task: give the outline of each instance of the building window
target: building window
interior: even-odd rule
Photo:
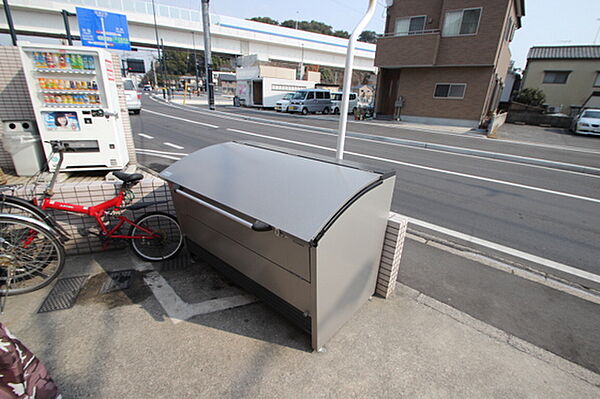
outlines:
[[[600,72],[597,72],[596,78],[594,84],[595,87],[600,87]]]
[[[414,34],[419,34],[423,32],[425,28],[426,16],[416,16],[414,17],[400,18],[396,19],[395,35],[400,36],[404,36]]]
[[[466,84],[456,84],[442,83],[438,83],[435,88],[434,97],[435,98],[461,99],[463,100],[466,88]]]
[[[545,71],[543,82],[543,83],[558,84],[565,84],[567,81],[570,71]]]
[[[512,41],[514,34],[514,26],[513,24],[512,17],[509,17],[507,23],[505,34],[505,40],[508,42]]]
[[[476,34],[478,29],[479,21],[482,9],[480,8],[473,9],[465,9],[457,11],[451,11],[447,12],[444,19],[443,32],[443,36],[455,36]]]

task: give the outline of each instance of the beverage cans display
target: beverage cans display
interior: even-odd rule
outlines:
[[[96,69],[94,57],[89,55],[43,52],[33,52],[33,63],[36,68],[56,69],[75,70],[81,70],[92,71]]]

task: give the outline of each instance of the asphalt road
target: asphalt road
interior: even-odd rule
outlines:
[[[582,270],[600,275],[600,177],[555,169],[372,141],[349,138],[346,144],[346,159],[397,171],[397,181],[392,207],[394,211],[412,218]],[[131,117],[139,159],[143,164],[159,171],[183,155],[212,144],[233,140],[251,140],[333,156],[336,143],[336,134],[310,128],[333,122],[308,119],[304,121],[279,115],[264,114],[263,118],[270,117],[274,122],[244,119],[243,115],[220,112],[212,115],[206,109],[169,106],[144,97],[144,107],[140,116]],[[592,152],[563,150],[452,135],[430,134],[352,123],[349,131],[398,137],[418,138],[422,141],[438,141],[466,148],[474,148],[511,154],[535,154],[536,158],[600,167],[600,157]],[[289,124],[280,125],[283,119]]]

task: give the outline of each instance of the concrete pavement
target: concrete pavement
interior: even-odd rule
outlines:
[[[374,299],[366,304],[331,340],[325,353],[311,353],[308,337],[260,303],[207,313],[174,324],[151,289],[144,283],[143,276],[156,271],[132,258],[127,252],[118,251],[69,258],[63,277],[86,274],[90,277],[73,309],[41,314],[35,313],[50,288],[9,299],[7,311],[3,318],[8,327],[34,351],[46,365],[66,397],[106,398],[110,397],[133,398],[145,397],[160,398],[330,397],[417,398],[503,398],[507,397],[540,398],[556,397],[571,398],[595,397],[600,395],[600,376],[477,320],[414,290],[402,287],[391,300]],[[237,289],[215,275],[207,265],[193,264],[183,270],[157,271],[175,292],[188,303],[200,302],[236,294]],[[130,289],[102,295],[97,294],[98,285],[105,271],[131,269],[140,270]]]

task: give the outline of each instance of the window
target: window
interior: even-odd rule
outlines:
[[[580,116],[583,118],[596,118],[600,119],[600,111],[593,111],[587,110]]]
[[[507,23],[507,25],[505,29],[505,41],[509,41],[508,42],[512,41],[513,33],[514,33],[513,28],[514,27],[513,24],[512,17],[509,17]]]
[[[319,92],[321,91],[315,93],[316,95],[316,99],[323,99],[324,97],[324,92]]]
[[[442,32],[443,36],[454,36],[476,34],[478,29],[479,21],[481,13],[481,8],[477,8],[475,9],[467,9],[456,11],[450,11],[446,13],[444,20],[443,30]]]
[[[309,92],[307,98],[306,96],[307,101],[309,99],[314,99],[314,92]]]
[[[418,16],[414,17],[400,18],[396,19],[395,34],[399,36],[405,36],[405,35],[422,33],[425,28],[426,16]]]
[[[597,72],[597,74],[594,84],[595,87],[600,87],[600,72]]]
[[[466,88],[466,84],[455,84],[437,83],[435,89],[434,98],[441,98],[460,99],[464,98]]]
[[[565,84],[567,81],[570,71],[545,71],[543,82],[543,83],[558,84]]]
[[[130,80],[124,80],[123,82],[124,90],[136,90],[134,85],[132,81]]]
[[[351,93],[349,96],[349,98],[351,101],[356,99],[356,95],[355,93]]]
[[[325,92],[324,93],[324,99],[329,99],[331,98],[330,93],[331,92],[327,91]]]

